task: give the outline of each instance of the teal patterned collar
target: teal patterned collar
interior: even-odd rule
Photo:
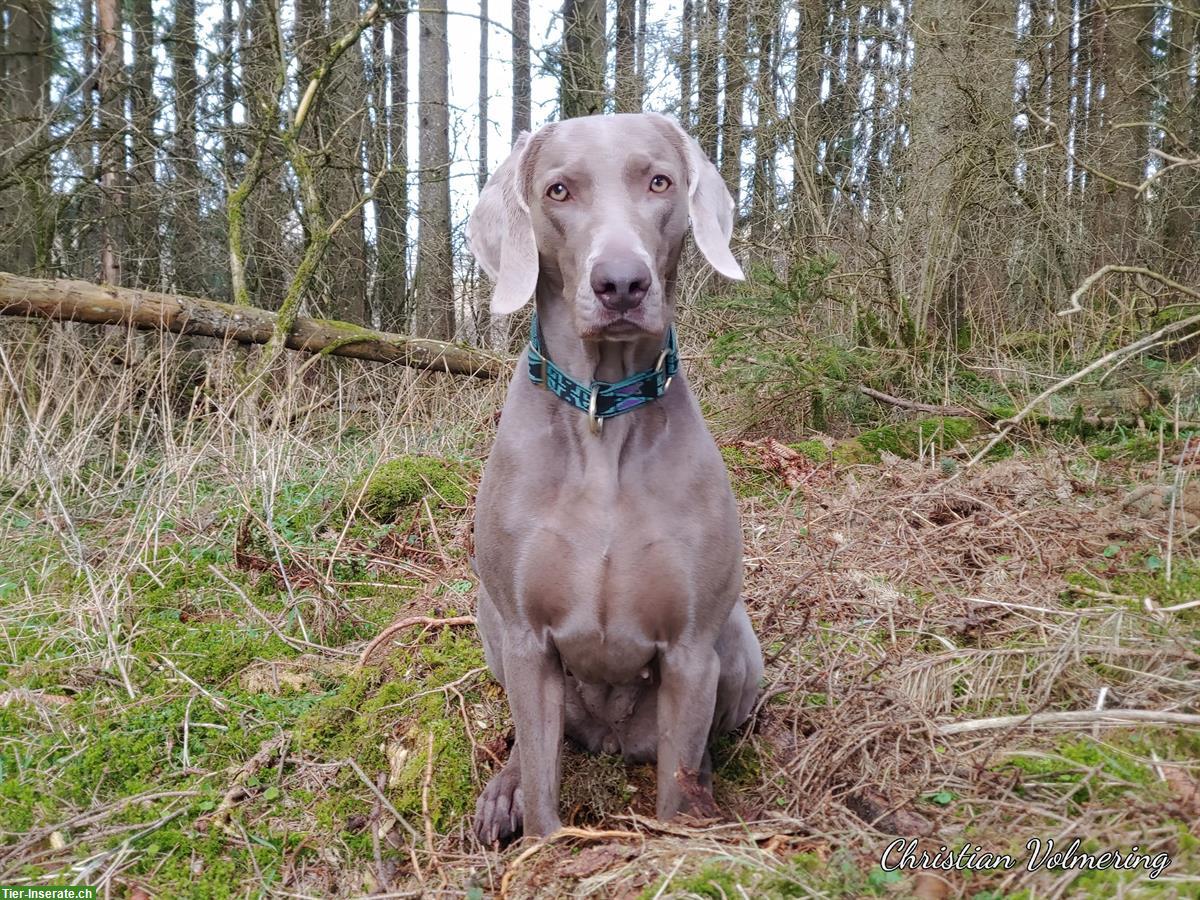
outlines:
[[[594,381],[587,385],[569,376],[549,359],[540,340],[536,314],[533,319],[528,354],[529,379],[536,385],[543,385],[561,399],[588,415],[593,433],[600,434],[604,420],[638,408],[663,396],[677,371],[679,365],[674,325],[669,328],[666,345],[660,353],[655,368],[634,374],[616,383]]]

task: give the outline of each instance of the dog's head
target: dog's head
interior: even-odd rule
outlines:
[[[495,285],[491,305],[495,314],[509,314],[532,298],[540,275],[570,305],[575,329],[582,339],[620,340],[664,332],[674,314],[666,282],[674,276],[689,218],[697,246],[714,269],[728,278],[742,279],[742,271],[728,248],[733,226],[733,200],[714,166],[675,120],[656,113],[577,118],[548,125],[533,134],[522,133],[505,161],[489,179],[467,226],[471,249]]]

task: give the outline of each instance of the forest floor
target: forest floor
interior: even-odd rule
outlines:
[[[468,831],[476,795],[510,750],[511,718],[470,622],[476,583],[467,561],[473,493],[491,437],[497,387],[463,386],[450,396],[439,379],[358,375],[352,388],[371,404],[304,392],[269,416],[240,416],[206,394],[180,413],[168,382],[148,361],[140,384],[93,359],[89,372],[61,356],[39,364],[39,392],[9,393],[0,454],[0,884],[103,884],[114,897],[389,896],[839,897],[1193,896],[1200,874],[1200,729],[1196,725],[1200,648],[1198,533],[1200,444],[1133,432],[1098,446],[1041,442],[967,469],[968,448],[954,441],[901,455],[827,455],[820,442],[722,441],[744,520],[747,604],[768,660],[762,699],[752,723],[717,747],[716,796],[720,821],[655,822],[652,769],[566,750],[562,807],[567,829],[551,841],[483,849]],[[1029,839],[1171,858],[1163,872],[1027,868]],[[1012,869],[885,871],[880,856],[900,836],[931,852],[968,844],[1016,859]],[[24,370],[11,349],[0,360],[11,385]],[[388,624],[420,617],[382,642],[363,653]],[[1107,711],[1143,711],[1134,722]]]

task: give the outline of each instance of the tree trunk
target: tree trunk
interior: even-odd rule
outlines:
[[[174,5],[175,19],[170,50],[174,77],[174,95],[175,129],[173,147],[174,188],[172,192],[172,255],[174,271],[174,283],[182,293],[200,293],[207,287],[204,277],[200,193],[202,189],[197,142],[197,111],[198,81],[196,65],[196,39],[195,0],[178,0]]]
[[[531,81],[530,58],[530,21],[529,0],[512,0],[512,46],[513,114],[511,139],[514,143],[522,132],[531,131]]]
[[[605,97],[605,80],[606,34],[605,17],[606,5],[604,0],[564,0],[563,13],[564,32],[560,76],[560,110],[562,119],[603,113]]]
[[[363,141],[367,127],[364,64],[360,41],[354,41],[337,61],[323,95],[327,114],[319,120],[325,128],[321,133],[322,143],[329,156],[325,171],[318,173],[324,215],[329,222],[353,210],[348,219],[332,237],[321,267],[321,279],[325,287],[323,309],[334,318],[361,323],[368,322],[365,220],[361,207],[355,208],[365,191],[362,158]],[[330,0],[333,33],[341,36],[360,16],[359,0]]]
[[[727,19],[723,44],[725,69],[725,82],[721,150],[720,171],[733,198],[736,219],[740,196],[743,133],[742,129],[746,79],[746,62],[748,34],[747,0],[732,0],[727,7]]]
[[[392,45],[388,68],[390,75],[391,100],[387,107],[388,150],[389,171],[379,186],[380,198],[376,205],[378,213],[379,280],[379,315],[383,328],[391,330],[402,330],[408,328],[408,274],[407,270],[408,208],[407,174],[408,164],[408,17],[404,14],[396,17],[391,23]]]
[[[44,0],[27,0],[23,3],[4,3],[0,10],[0,17],[6,19],[6,45],[0,45],[0,119],[0,181],[7,181],[11,175],[14,186],[0,191],[0,264],[19,272],[30,273],[48,268],[50,236],[47,232],[47,196],[49,192],[49,164],[43,151],[49,114],[49,90],[51,53],[50,36],[50,4]]]
[[[1152,60],[1147,47],[1153,31],[1154,9],[1143,7],[1110,9],[1105,7],[1098,8],[1092,22],[1092,78],[1096,86],[1094,123],[1080,155],[1095,170],[1087,175],[1091,233],[1100,240],[1090,266],[1096,269],[1106,264],[1138,264],[1143,204],[1133,189],[1114,184],[1109,178],[1137,185],[1144,179],[1149,152],[1147,123],[1152,117]]]
[[[383,176],[389,165],[388,116],[388,99],[386,43],[387,22],[381,18],[372,24],[370,32],[370,71],[368,100],[371,125],[366,140],[368,183],[374,183]],[[369,307],[382,320],[383,297],[382,292],[382,247],[380,232],[383,226],[382,195],[382,182],[380,181],[377,195],[369,201],[373,214],[375,238],[370,269],[375,273]]]
[[[818,170],[819,151],[823,136],[819,126],[823,120],[821,112],[821,82],[824,69],[821,38],[821,24],[825,0],[795,0],[798,15],[792,103],[788,124],[791,134],[792,177],[789,216],[793,237],[793,262],[798,265],[813,250],[816,234],[825,220],[821,176]]]
[[[693,0],[684,0],[681,19],[681,38],[677,63],[679,69],[680,87],[680,101],[678,115],[680,121],[684,128],[690,131],[693,127],[693,76],[694,64],[693,45],[694,17]]]
[[[191,297],[62,280],[41,280],[0,273],[0,315],[122,326],[217,338],[244,344],[266,344],[272,339],[277,316],[270,311]],[[458,345],[380,332],[350,323],[297,317],[283,344],[290,349],[395,364],[484,378],[503,378],[511,369],[505,360]]]
[[[246,9],[246,29],[242,52],[242,77],[248,115],[250,153],[261,146],[263,156],[258,183],[246,201],[244,214],[247,221],[246,273],[247,287],[254,305],[277,310],[283,302],[290,278],[289,271],[294,263],[293,246],[287,235],[287,221],[292,212],[281,168],[284,149],[279,141],[281,69],[283,64],[277,0],[259,0]]]
[[[135,250],[132,269],[125,274],[134,286],[156,288],[161,278],[158,249],[160,203],[156,175],[156,146],[154,124],[157,103],[155,99],[153,79],[155,62],[154,53],[155,24],[151,0],[132,0],[133,69],[130,87],[132,136],[131,197],[132,207],[130,219],[131,245]]]
[[[957,231],[954,211],[955,189],[963,138],[956,79],[964,60],[962,52],[968,0],[928,0],[914,15],[917,42],[913,78],[904,210],[913,240],[913,260],[919,268],[913,324],[920,331],[931,325],[936,310],[947,306],[947,277],[957,253]]]
[[[773,51],[778,13],[775,0],[756,0],[755,29],[757,38],[756,71],[754,92],[757,113],[754,131],[755,143],[755,156],[752,187],[751,241],[759,251],[763,248],[774,225],[776,201],[774,172],[775,150],[777,141],[776,122],[777,115],[773,79]]]
[[[488,52],[490,23],[488,13],[488,0],[480,0],[479,77],[478,105],[479,109],[478,163],[477,186],[481,192],[488,178],[488,135],[490,128],[488,112],[489,91],[488,66],[489,57]]]
[[[626,113],[640,111],[641,103],[640,91],[637,79],[635,34],[636,24],[636,9],[635,0],[616,0],[615,41],[615,75],[614,84],[615,112]]]
[[[235,51],[235,35],[237,31],[233,8],[233,0],[222,0],[221,45],[222,53],[230,62],[222,67],[221,76],[222,117],[227,141],[231,142],[226,165],[230,167],[231,175],[235,172],[235,158],[238,147],[234,138],[234,108],[236,97],[234,81],[235,67],[233,63]],[[273,4],[277,19],[279,4],[279,0],[261,0]],[[195,1],[191,0],[194,18]]]
[[[847,82],[850,75],[849,68],[839,62],[844,52],[849,53],[851,23],[847,9],[847,0],[828,0],[822,7],[820,56],[823,60],[821,76],[828,79],[829,89],[820,102],[818,130],[823,151],[821,162],[821,182],[824,206],[833,211],[838,195],[838,185],[847,181],[851,153],[853,116],[850,92]],[[914,8],[914,19],[922,10]]]
[[[1200,157],[1200,79],[1192,80],[1189,71],[1191,60],[1200,61],[1200,0],[1188,0],[1172,13],[1168,61],[1170,69],[1169,101],[1166,126],[1178,138],[1168,140],[1165,151],[1179,158]],[[1200,238],[1200,166],[1181,167],[1164,175],[1162,225],[1163,229],[1164,269],[1178,281],[1195,283],[1198,279],[1197,262]]]
[[[696,137],[706,156],[713,161],[717,160],[719,133],[718,114],[718,99],[719,95],[718,76],[720,51],[719,46],[719,14],[721,6],[718,0],[693,0],[698,18],[697,41],[698,75],[698,101]]]
[[[646,66],[646,51],[648,0],[638,0],[638,20],[636,36],[636,76],[638,88],[639,112],[642,107],[647,89]]]
[[[123,255],[126,249],[124,224],[126,167],[124,138],[125,132],[123,70],[123,42],[119,0],[96,0],[97,41],[100,54],[98,80],[100,119],[100,171],[102,198],[101,221],[102,234],[100,272],[102,282],[117,286],[123,283]]]
[[[477,188],[481,193],[488,178],[488,133],[490,129],[488,114],[488,41],[490,25],[488,18],[488,0],[480,0],[479,86],[479,159],[477,181]],[[486,274],[480,268],[476,267],[478,286],[476,297],[476,313],[475,320],[478,345],[485,348],[491,345],[490,291],[488,287]]]
[[[420,173],[417,259],[415,277],[417,331],[421,336],[449,340],[455,334],[455,313],[451,235],[449,177],[449,140],[447,16],[445,0],[423,0],[419,23],[420,68],[418,81],[420,130],[419,137],[419,163]]]

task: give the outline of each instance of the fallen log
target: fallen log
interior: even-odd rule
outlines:
[[[275,327],[276,313],[259,308],[233,305],[194,297],[93,284],[83,281],[35,279],[0,272],[0,315],[111,325],[231,340],[243,344],[267,344]],[[284,344],[291,350],[334,355],[487,379],[506,376],[510,365],[503,359],[463,345],[387,333],[344,322],[298,317]]]

